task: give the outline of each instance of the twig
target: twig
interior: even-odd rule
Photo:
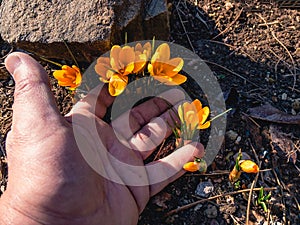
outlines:
[[[229,171],[219,171],[221,172],[211,173],[206,173],[202,174],[198,173],[200,174],[197,173],[187,174],[184,176],[216,176],[227,175],[231,172]],[[265,172],[273,170],[271,169],[264,169],[262,170],[258,171],[260,172]]]
[[[159,156],[161,152],[166,141],[166,139],[164,139],[161,145],[161,146],[158,151],[156,155],[157,156],[155,156],[153,161],[155,161]]]
[[[70,55],[74,61],[74,62],[78,68],[80,68],[78,63],[74,55],[70,49],[68,45],[64,39],[63,41]]]
[[[229,214],[232,219],[235,223],[235,224],[240,225],[239,221],[231,214]]]
[[[250,209],[252,194],[254,187],[256,184],[258,177],[259,173],[257,173],[255,178],[252,183],[249,194],[248,199],[247,207],[246,216],[246,225],[250,224],[249,223],[249,219]]]
[[[211,39],[213,39],[213,40],[220,36],[221,35],[225,34],[233,25],[238,19],[242,13],[243,11],[243,7],[239,12],[235,19],[222,31],[217,35]]]
[[[287,87],[293,91],[297,91],[296,92],[300,93],[300,90],[295,88],[293,88],[289,86]]]
[[[282,61],[287,68],[291,73],[292,74],[294,75],[293,71],[289,68],[293,66],[291,65],[287,62],[283,60],[283,58],[279,56],[270,48],[269,47],[269,51],[277,58],[278,58],[278,60],[275,65],[275,72],[277,72],[277,68],[280,61]]]
[[[280,21],[276,20],[275,21],[267,23],[258,24],[258,27],[272,25],[280,23],[278,22]]]
[[[239,74],[235,72],[230,70],[223,66],[213,62],[205,60],[202,60],[206,63],[214,65],[219,67],[236,76],[255,86],[256,87],[261,88],[263,88],[253,82],[250,81],[246,79],[246,78]]]
[[[267,223],[265,224],[271,224],[269,223],[270,221],[271,216],[270,213],[271,215],[271,210],[269,209],[268,208],[267,219]]]
[[[185,27],[180,14],[179,11],[177,4],[175,7],[176,7],[176,10],[179,17],[180,22],[182,26],[186,36],[187,36],[187,39],[191,48],[194,53],[196,53],[191,41],[188,35],[188,33]]]
[[[11,48],[7,54],[0,58],[2,60],[6,58],[9,54],[13,52],[13,47],[11,47]]]
[[[296,73],[298,74],[285,74],[281,76],[286,77],[297,75],[295,76],[300,76],[300,73]]]
[[[253,145],[252,144],[250,139],[248,139],[248,141],[250,145],[255,157],[257,162],[258,162],[259,166],[260,169],[261,166],[261,161],[260,161],[255,149]],[[262,173],[259,173],[261,177],[261,180],[264,181],[264,178]]]
[[[196,9],[198,13],[197,13],[195,17],[206,26],[207,30],[209,30],[209,28],[207,24],[204,19],[203,20],[199,14],[202,14],[198,7]]]
[[[252,118],[247,114],[243,112],[242,113],[243,115],[247,117],[247,119],[248,119],[254,123],[258,128],[261,128],[261,126]]]
[[[217,198],[226,196],[231,195],[239,194],[241,193],[250,191],[250,189],[242,189],[244,190],[240,190],[232,192],[225,193],[210,197],[206,199],[202,199],[186,205],[180,207],[176,209],[172,210],[165,214],[165,218],[166,217],[184,210],[187,209],[188,209],[198,204],[215,199]],[[275,190],[278,188],[274,187],[270,187],[272,188],[264,188],[264,190],[269,191]],[[253,188],[252,192],[253,191],[258,191],[261,189],[259,188]]]

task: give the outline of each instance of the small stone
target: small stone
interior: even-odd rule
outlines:
[[[230,2],[228,0],[225,4],[226,11],[227,10],[229,10],[235,6]]]
[[[297,115],[297,112],[293,109],[291,109],[291,113],[293,116]]]
[[[238,135],[238,133],[232,130],[230,130],[226,132],[226,135],[230,140],[235,141],[237,139]]]
[[[214,188],[213,184],[209,181],[205,181],[207,182],[200,182],[197,187],[195,191],[195,194],[202,197],[209,197],[209,195],[213,192]]]
[[[299,99],[297,99],[292,103],[292,107],[295,111],[300,110],[300,103]]]
[[[8,86],[12,87],[14,84],[14,83],[13,79],[10,79],[8,83]]]
[[[202,204],[198,204],[194,207],[194,211],[198,211],[204,206]]]
[[[236,139],[235,144],[239,144],[242,138],[240,137],[242,136],[238,136]]]
[[[278,98],[276,96],[272,96],[272,101],[276,103],[277,101],[278,103]]]
[[[287,101],[287,94],[285,93],[283,93],[281,97],[281,99],[285,101],[286,99]]]
[[[218,211],[216,206],[212,205],[208,205],[208,207],[204,212],[205,215],[209,218],[216,218],[218,214]]]

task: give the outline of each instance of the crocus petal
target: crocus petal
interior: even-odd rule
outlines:
[[[187,162],[189,163],[185,163],[183,166],[183,169],[190,172],[195,172],[199,170],[200,164],[195,162]]]
[[[104,78],[108,78],[106,76],[107,70],[111,67],[110,64],[110,59],[107,57],[99,57],[95,66],[95,70],[97,74]]]
[[[187,77],[183,75],[179,74],[175,75],[177,76],[172,77],[172,81],[171,83],[167,83],[167,85],[179,85],[183,83],[187,80]]]
[[[157,47],[155,54],[156,52],[158,55],[158,56],[157,60],[161,62],[167,62],[170,58],[170,48],[168,44],[166,43],[164,43]]]
[[[160,54],[156,52],[155,52],[152,57],[151,60],[151,64],[154,65],[155,65],[156,62],[161,62],[160,59]]]
[[[125,67],[123,72],[122,73],[123,76],[127,75],[133,72],[135,64],[134,66],[134,62],[133,62],[129,64]]]
[[[142,53],[143,52],[143,48],[141,44],[142,43],[137,43],[135,46],[135,51],[138,51]]]
[[[77,72],[75,73],[80,73],[80,71],[78,67],[74,65],[72,65],[72,69],[73,69]]]
[[[239,180],[240,176],[242,171],[237,170],[235,166],[230,173],[229,176],[229,180],[234,183],[235,182]]]
[[[183,107],[184,106],[180,105],[178,107],[178,115],[180,119],[181,123],[184,123],[184,114]]]
[[[117,96],[121,94],[125,89],[127,85],[128,81],[128,77],[126,76],[113,75],[110,80],[109,83],[109,92],[111,95],[112,96]]]
[[[248,173],[257,173],[259,172],[259,168],[258,165],[254,162],[250,160],[243,160],[245,161],[241,161],[241,163],[239,165],[242,171]]]
[[[147,58],[146,54],[139,54],[141,55],[137,55],[135,60],[133,73],[137,73],[141,71],[145,66],[147,62]]]
[[[119,62],[124,65],[127,66],[129,64],[133,63],[135,60],[135,54],[133,48],[128,46],[124,46],[126,47],[123,47],[119,53]]]
[[[202,108],[202,104],[199,99],[195,99],[192,103],[195,107],[197,112],[199,112]]]
[[[78,73],[76,77],[75,84],[77,86],[79,86],[80,85],[82,80],[82,76],[81,73]]]
[[[57,70],[53,72],[53,74],[54,78],[58,80],[66,78],[64,77],[65,71],[63,70]]]
[[[189,112],[185,112],[185,121],[188,126],[192,128],[190,129],[195,129],[196,126],[197,128],[198,122],[198,118],[195,111],[187,111]]]
[[[147,67],[148,69],[148,71],[152,77],[153,76],[155,75],[153,69],[154,71],[154,68],[152,64],[150,62]]]
[[[117,45],[115,45],[111,48],[110,55],[110,62],[112,69],[116,70],[117,71],[118,71],[123,68],[120,67],[119,60],[119,54],[121,50],[121,47]]]
[[[165,63],[164,64],[164,70],[166,75],[172,77],[176,75],[181,70],[183,66],[183,59],[179,58],[174,58],[170,60]]]
[[[147,56],[147,60],[150,59],[151,55],[151,43],[150,42],[146,42],[143,47],[143,53]]]
[[[207,106],[205,107],[201,110],[199,112],[200,115],[199,116],[200,122],[199,120],[200,124],[203,124],[207,119],[209,115],[210,111],[208,107]]]
[[[199,124],[197,129],[205,129],[209,128],[211,124],[210,121],[207,121],[207,122],[203,124]]]

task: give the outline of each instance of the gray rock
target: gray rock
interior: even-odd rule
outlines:
[[[61,58],[70,59],[70,56],[64,45],[63,40],[65,40],[75,56],[81,60],[91,60],[95,57],[100,55],[110,49],[112,44],[120,44],[124,43],[125,32],[127,33],[129,42],[139,40],[150,39],[154,36],[158,39],[166,40],[169,35],[168,13],[166,3],[166,1],[156,0],[149,1],[131,0],[67,0],[63,1],[55,0],[47,0],[41,1],[37,0],[25,1],[3,0],[0,9],[0,34],[4,40],[15,45],[20,48],[51,58]]]
[[[195,191],[195,194],[202,197],[209,197],[210,193],[213,192],[214,188],[213,184],[209,181],[205,182],[200,182],[197,187]]]

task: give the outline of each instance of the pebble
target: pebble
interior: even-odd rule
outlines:
[[[218,214],[218,211],[216,206],[212,205],[208,205],[208,207],[204,212],[205,215],[209,218],[216,218]]]
[[[214,188],[213,184],[209,181],[204,181],[206,182],[200,182],[197,187],[195,191],[195,194],[202,197],[209,197],[209,195],[213,192]]]
[[[243,137],[239,136],[236,138],[235,144],[239,144],[242,138]]]
[[[238,135],[238,133],[232,130],[230,130],[226,132],[226,135],[230,140],[235,141],[237,139]]]
[[[204,206],[202,204],[198,204],[194,207],[194,211],[198,211]]]
[[[10,79],[8,83],[8,86],[11,87],[15,84],[14,83],[13,79]]]
[[[292,103],[292,107],[295,111],[300,110],[300,103],[299,99],[297,99]]]
[[[285,93],[283,93],[281,97],[281,99],[285,101],[286,99],[287,101],[287,94]]]

